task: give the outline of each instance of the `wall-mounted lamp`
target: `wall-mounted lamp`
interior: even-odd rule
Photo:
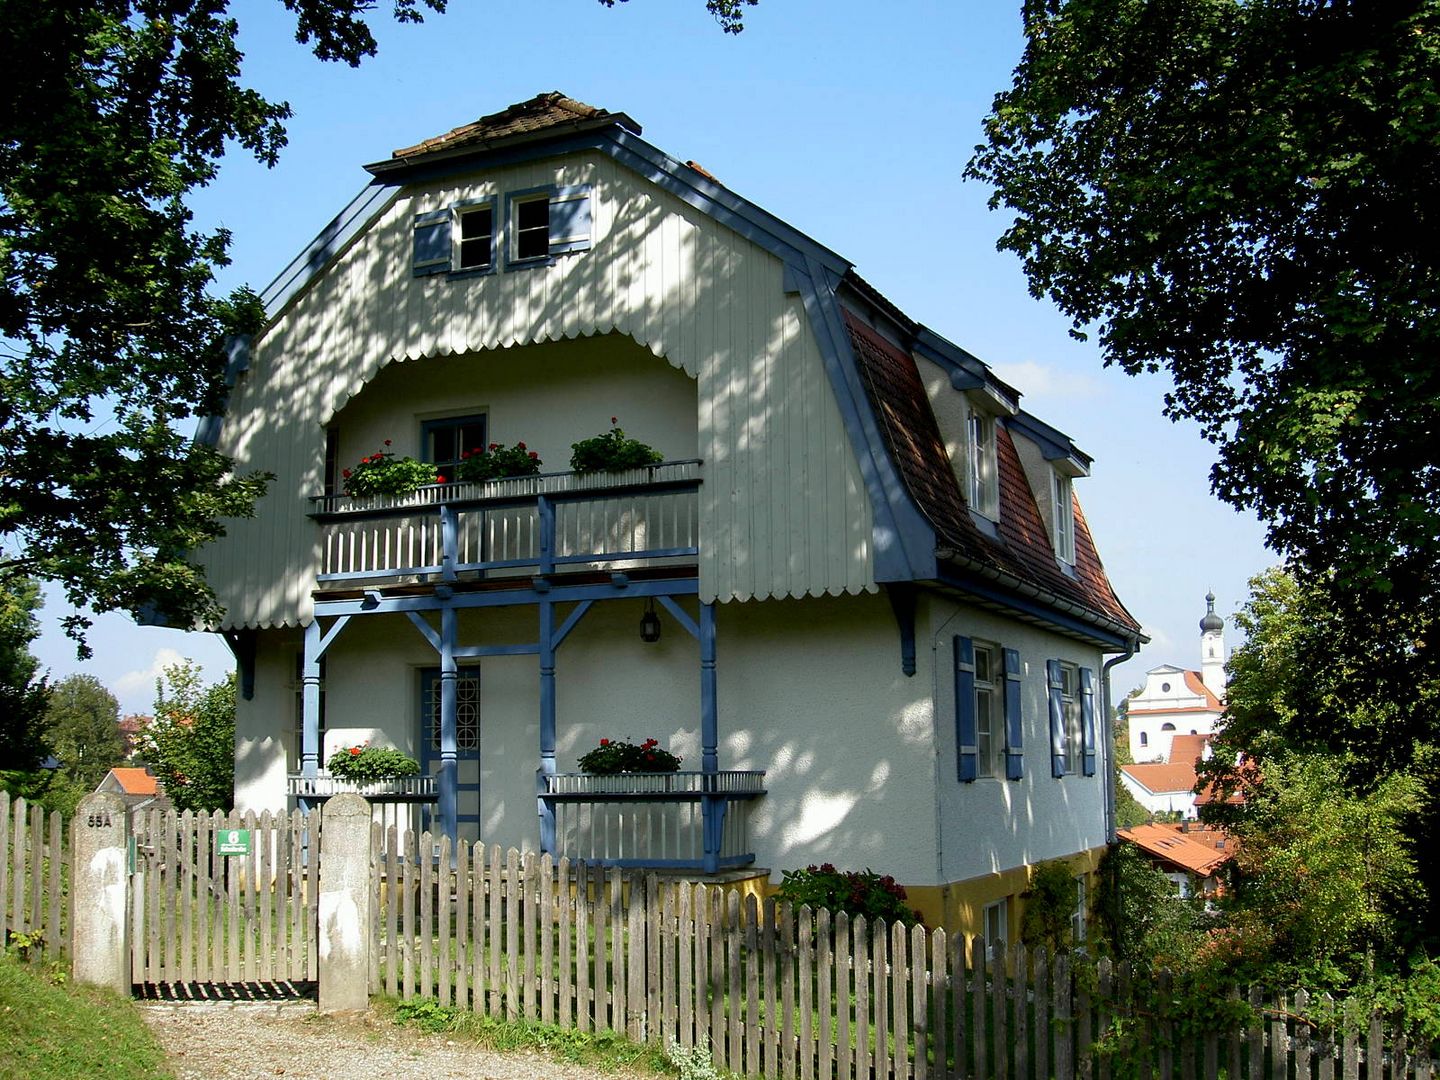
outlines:
[[[648,643],[657,643],[661,635],[661,626],[653,599],[648,599],[646,611],[642,616],[640,623],[640,636],[642,641]]]

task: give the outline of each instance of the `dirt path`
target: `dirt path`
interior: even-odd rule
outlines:
[[[313,1003],[159,1004],[141,1006],[145,1019],[165,1049],[172,1069],[179,1080],[354,1080],[371,1077],[381,1080],[449,1080],[453,1078],[500,1080],[636,1080],[632,1075],[599,1072],[526,1051],[501,1053],[417,1030],[371,1014],[341,1017],[317,1015]]]

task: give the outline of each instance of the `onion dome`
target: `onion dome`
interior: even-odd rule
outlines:
[[[1216,614],[1214,608],[1215,598],[1213,591],[1207,593],[1207,613],[1199,623],[1202,634],[1222,631],[1224,626],[1223,620]]]

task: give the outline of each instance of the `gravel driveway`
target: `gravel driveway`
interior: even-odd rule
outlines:
[[[635,1080],[637,1074],[603,1073],[527,1051],[498,1053],[442,1034],[431,1034],[368,1014],[356,1016],[320,1016],[309,1002],[284,1004],[162,1004],[141,1006],[144,1018],[165,1049],[172,1069],[180,1080],[350,1080],[371,1077],[381,1080],[447,1080],[453,1078],[492,1080]]]

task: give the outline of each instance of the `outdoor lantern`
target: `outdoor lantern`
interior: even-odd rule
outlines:
[[[649,599],[647,603],[647,607],[640,623],[640,636],[642,641],[648,643],[654,643],[658,641],[661,635],[661,624],[656,612],[653,599]]]

